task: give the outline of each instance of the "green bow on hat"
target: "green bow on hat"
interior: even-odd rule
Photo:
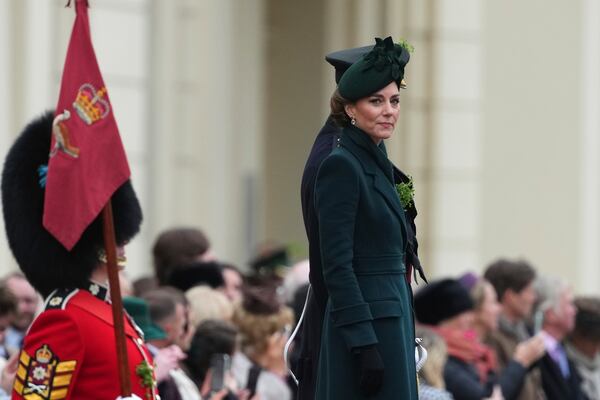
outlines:
[[[354,64],[345,72],[340,81],[338,87],[340,95],[350,101],[354,101],[372,94],[383,88],[392,82],[396,82],[399,88],[405,88],[404,77],[404,69],[410,58],[410,52],[414,49],[405,40],[399,44],[395,44],[391,36],[384,39],[378,38],[375,39],[376,43],[372,50],[368,53],[360,60]]]

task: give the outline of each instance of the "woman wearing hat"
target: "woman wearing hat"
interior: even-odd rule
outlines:
[[[498,378],[496,360],[493,350],[481,342],[473,329],[475,315],[473,301],[468,291],[457,280],[448,278],[432,282],[417,292],[414,298],[414,308],[416,317],[419,323],[423,324],[442,337],[447,347],[448,359],[444,367],[444,379],[446,388],[456,400],[478,400],[485,399],[500,400],[504,399]],[[522,376],[514,376],[513,382],[506,382],[505,387],[518,385],[517,380],[522,381]],[[510,388],[511,396],[505,399],[511,399],[515,390]]]
[[[383,140],[391,137],[399,115],[399,89],[404,86],[404,68],[409,59],[408,45],[396,45],[390,36],[384,40],[377,39],[374,48],[345,72],[331,100],[332,117],[343,127],[343,132],[334,149],[320,166],[315,185],[315,204],[319,225],[324,280],[329,297],[324,317],[316,399],[417,399],[414,334],[411,293],[406,274],[407,225],[404,208],[394,184],[393,167],[387,156]]]

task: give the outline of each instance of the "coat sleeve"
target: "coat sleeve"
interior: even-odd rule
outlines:
[[[513,359],[506,366],[501,372],[499,376],[499,383],[505,400],[512,400],[517,398],[521,391],[527,371],[521,364]]]
[[[50,310],[42,313],[34,322],[25,338],[23,348],[19,356],[19,363],[13,389],[13,399],[39,398],[34,395],[40,395],[40,398],[65,399],[72,399],[72,387],[76,384],[78,372],[84,356],[84,348],[78,327],[69,314],[63,310]]]
[[[487,382],[481,384],[477,373],[473,367],[463,362],[454,360],[452,357],[449,357],[444,368],[444,378],[447,391],[451,393],[455,399],[468,400],[480,400],[491,396],[493,391],[495,380],[494,376],[488,376]]]
[[[332,324],[339,329],[348,349],[378,343],[372,324],[372,317],[368,303],[365,302],[353,269],[353,253],[355,222],[359,200],[359,172],[353,163],[340,154],[332,154],[321,164],[315,186],[315,202],[319,224],[323,275],[330,299],[330,316]]]

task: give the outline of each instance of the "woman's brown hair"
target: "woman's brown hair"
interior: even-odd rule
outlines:
[[[331,117],[338,126],[343,127],[350,125],[350,119],[346,113],[345,106],[352,103],[350,101],[341,96],[337,88],[332,95],[330,101]]]

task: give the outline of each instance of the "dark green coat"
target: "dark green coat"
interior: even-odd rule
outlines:
[[[381,392],[374,398],[384,400],[398,399],[405,400],[417,399],[416,376],[414,354],[414,332],[411,291],[405,275],[406,223],[405,216],[393,183],[393,171],[383,145],[377,146],[364,132],[354,127],[347,127],[337,146],[320,166],[315,186],[315,202],[319,224],[324,279],[329,296],[323,327],[316,400],[348,400],[364,398],[359,389],[359,369],[351,349],[361,346],[376,344],[385,365],[384,382]]]

